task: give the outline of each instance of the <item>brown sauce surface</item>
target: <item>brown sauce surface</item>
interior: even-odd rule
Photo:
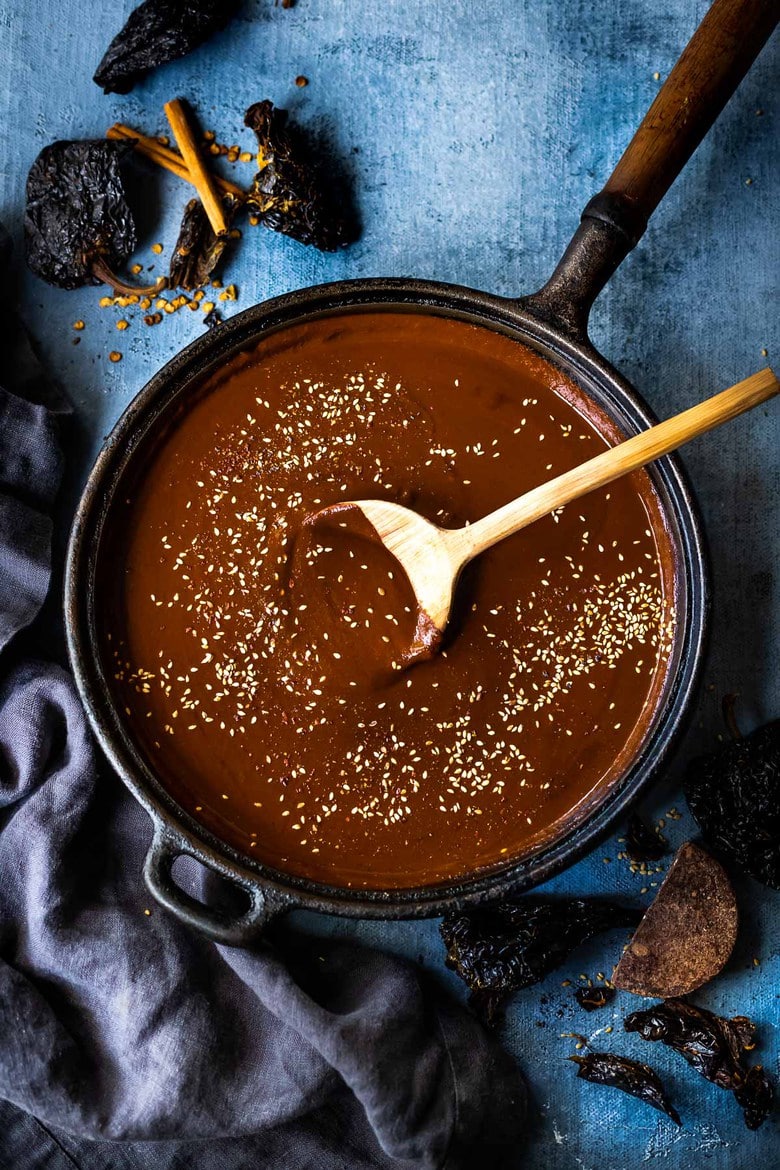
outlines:
[[[404,670],[400,658],[417,622],[407,583],[384,553],[350,526],[322,531],[305,520],[323,506],[363,498],[390,498],[445,526],[463,525],[597,453],[617,438],[614,427],[565,377],[518,342],[480,326],[428,314],[372,312],[337,315],[275,333],[202,385],[145,452],[109,522],[103,581],[106,671],[138,745],[179,804],[220,837],[265,865],[330,884],[381,889],[433,884],[506,863],[562,832],[628,765],[654,716],[663,690],[672,643],[675,567],[658,500],[645,472],[633,474],[563,509],[480,556],[460,581],[452,624],[441,654]]]

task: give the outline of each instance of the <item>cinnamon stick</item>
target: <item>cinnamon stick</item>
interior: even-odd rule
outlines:
[[[115,123],[106,131],[106,137],[113,140],[128,139],[135,139],[135,149],[146,158],[188,182],[193,182],[189,170],[181,155],[160,143],[156,139],[144,135],[121,123]],[[236,184],[220,177],[214,177],[219,190],[233,195],[243,201],[246,197],[246,192]]]
[[[220,197],[213,178],[205,165],[192,133],[184,104],[179,98],[165,104],[164,109],[185,164],[189,172],[190,180],[196,188],[215,235],[219,236],[227,233],[228,227]]]

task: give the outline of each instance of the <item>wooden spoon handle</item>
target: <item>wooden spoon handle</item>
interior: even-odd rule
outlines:
[[[779,393],[780,383],[770,368],[766,368],[703,402],[627,440],[529,492],[466,528],[451,533],[464,562],[501,540],[562,506],[635,470],[676,449],[689,440],[730,420]]]

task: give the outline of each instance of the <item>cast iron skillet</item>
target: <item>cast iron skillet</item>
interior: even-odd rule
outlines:
[[[111,699],[100,662],[95,613],[95,563],[100,553],[100,537],[114,493],[131,456],[175,400],[210,371],[272,330],[329,313],[366,308],[400,308],[453,316],[501,331],[519,339],[577,382],[629,435],[650,424],[653,415],[630,385],[594,349],[587,336],[588,313],[598,293],[643,233],[649,217],[746,72],[778,20],[775,0],[716,0],[649,110],[606,186],[585,208],[581,223],[550,280],[538,293],[517,300],[456,286],[419,280],[381,279],[339,282],[296,292],[253,307],[187,347],[150,381],[122,416],[103,447],[83,493],[71,533],[66,570],[65,608],[69,653],[77,682],[95,733],[109,759],[153,821],[154,836],[145,864],[145,880],[156,899],[181,919],[220,942],[240,946],[254,939],[272,915],[296,907],[358,917],[395,918],[439,915],[456,907],[531,887],[572,863],[617,821],[667,758],[689,707],[701,665],[709,602],[703,541],[695,506],[678,460],[666,457],[651,469],[680,566],[676,655],[660,712],[632,766],[561,838],[499,870],[479,873],[442,886],[390,891],[337,889],[281,873],[250,860],[201,826],[170,797],[134,746]],[[205,905],[183,891],[172,877],[172,863],[185,854],[233,882],[246,896],[246,909],[235,916]]]

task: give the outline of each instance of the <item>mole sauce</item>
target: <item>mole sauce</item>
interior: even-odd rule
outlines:
[[[408,583],[388,553],[352,525],[320,528],[307,519],[324,506],[365,498],[393,499],[446,528],[470,523],[518,495],[593,456],[620,437],[612,423],[561,373],[517,341],[487,328],[432,314],[372,311],[336,314],[274,332],[191,392],[135,459],[109,518],[99,577],[106,672],[135,741],[178,804],[227,843],[281,871],[337,885],[379,889],[430,885],[507,863],[565,831],[626,770],[652,721],[663,691],[673,641],[675,565],[658,498],[645,471],[636,473],[559,510],[480,556],[461,577],[450,627],[438,655],[409,666],[402,655],[414,636],[417,615]]]

